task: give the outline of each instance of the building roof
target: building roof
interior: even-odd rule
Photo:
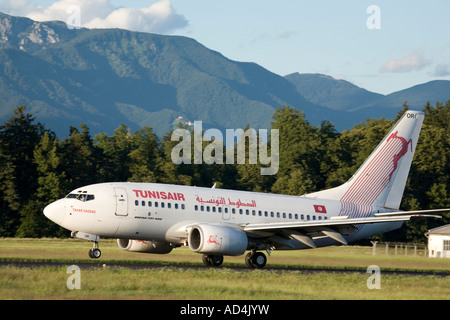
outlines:
[[[442,226],[428,230],[427,235],[435,234],[444,235],[450,235],[450,224],[449,224]]]

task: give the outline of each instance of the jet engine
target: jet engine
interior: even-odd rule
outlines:
[[[242,255],[247,250],[248,244],[248,239],[246,233],[242,231],[224,226],[205,224],[200,224],[193,227],[189,232],[188,239],[189,248],[193,251],[199,253],[219,255],[228,255],[235,256]]]
[[[173,248],[170,243],[166,242],[148,241],[139,240],[121,239],[117,239],[118,247],[126,251],[137,252],[149,253],[162,254],[166,254],[171,252]]]

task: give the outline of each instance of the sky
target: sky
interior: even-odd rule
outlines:
[[[91,28],[121,28],[129,30],[190,37],[211,49],[219,52],[229,59],[245,62],[254,62],[274,73],[284,76],[295,72],[304,73],[319,73],[345,80],[373,92],[387,94],[433,80],[450,80],[450,0],[415,1],[397,0],[344,0],[340,1],[324,0],[309,1],[295,0],[137,0],[0,0],[0,11],[8,14],[28,17],[37,21],[60,20],[71,26],[79,26]]]

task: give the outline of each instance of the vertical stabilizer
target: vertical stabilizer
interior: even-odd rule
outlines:
[[[358,205],[367,206],[384,207],[394,209],[398,209],[401,201],[409,171],[424,117],[423,112],[415,111],[407,111],[381,142],[353,176],[344,184],[339,187],[310,194],[307,196],[339,200],[345,203],[353,203]]]

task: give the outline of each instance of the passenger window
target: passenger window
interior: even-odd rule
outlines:
[[[184,210],[185,208],[185,204],[181,204],[181,209]]]

